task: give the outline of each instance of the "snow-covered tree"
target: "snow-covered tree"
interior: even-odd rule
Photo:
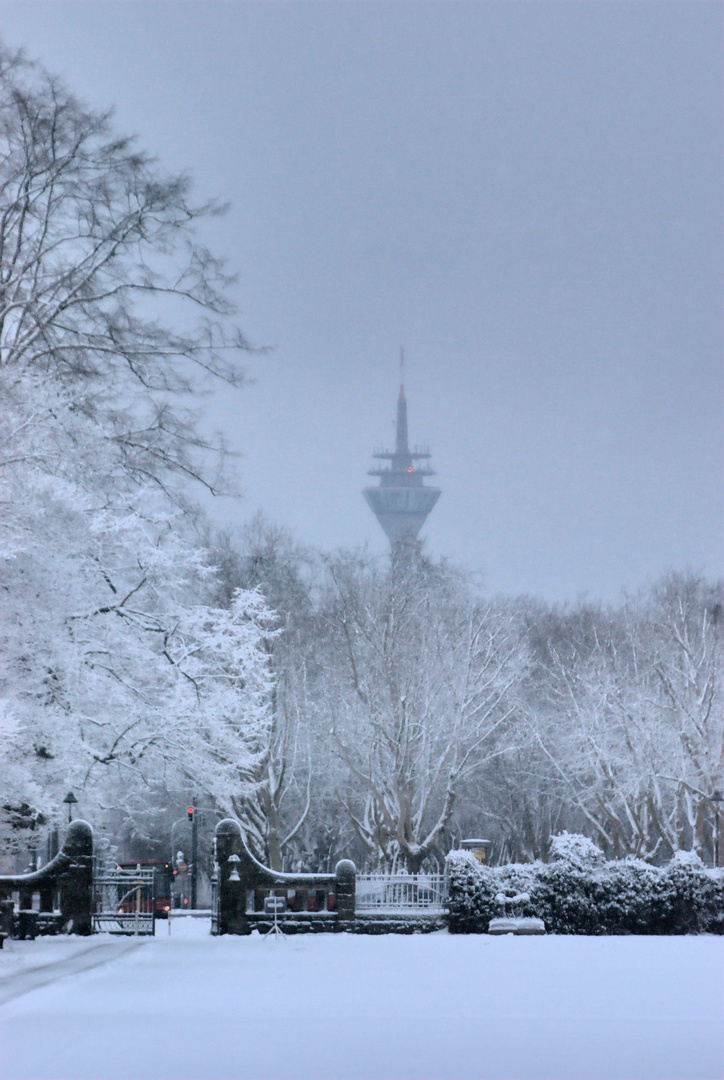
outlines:
[[[293,539],[289,531],[273,524],[258,512],[235,538],[226,533],[215,536],[210,542],[210,559],[218,569],[216,602],[227,605],[236,588],[258,589],[275,611],[283,632],[267,640],[270,668],[275,675],[267,748],[254,792],[245,799],[243,808],[249,843],[272,868],[282,870],[284,863],[294,864],[310,861],[309,822],[314,830],[325,830],[322,821],[314,820],[321,777],[328,773],[328,755],[323,755],[313,764],[314,738],[312,728],[313,711],[309,681],[310,651],[316,632],[313,598],[315,571],[320,559]]]
[[[277,620],[258,591],[237,590],[228,609],[197,605],[180,612],[164,644],[174,676],[174,693],[166,698],[173,719],[162,741],[165,764],[176,776],[185,779],[189,788],[208,794],[223,813],[236,817],[253,833],[255,822],[248,810],[264,787],[272,741],[274,676],[270,663],[269,646],[278,635]]]
[[[213,448],[200,436],[184,403],[212,377],[237,385],[245,378],[239,359],[247,347],[241,332],[228,325],[234,310],[222,264],[198,240],[195,227],[203,218],[221,211],[214,203],[193,204],[186,176],[165,176],[150,157],[112,130],[110,116],[86,108],[41,67],[4,48],[0,50],[0,298],[0,362],[6,391],[25,379],[67,391],[69,407],[96,421],[113,447],[118,468],[139,483],[148,479],[168,494],[176,480],[191,476],[215,489],[219,470],[208,458]],[[53,424],[53,416],[39,408],[34,412],[34,424]],[[57,464],[48,445],[41,463],[51,471]]]
[[[330,628],[324,705],[337,750],[354,781],[344,799],[370,862],[390,866],[399,860],[415,873],[428,857],[441,854],[439,845],[463,785],[488,762],[511,747],[519,705],[518,690],[526,668],[526,650],[519,633],[515,613],[505,606],[484,602],[472,595],[460,576],[411,552],[382,571],[364,559],[339,558],[328,563],[334,588],[324,614]]]
[[[652,589],[629,600],[621,609],[601,612],[592,624],[569,618],[563,640],[549,640],[546,678],[550,699],[536,714],[534,728],[553,774],[557,774],[570,803],[590,827],[596,840],[615,855],[631,854],[652,859],[669,857],[679,849],[712,850],[712,793],[721,788],[724,771],[724,702],[721,683],[722,641],[720,622],[721,590],[692,575],[669,574]]]
[[[5,708],[17,728],[6,749],[18,782],[7,800],[37,804],[48,818],[57,813],[64,789],[73,788],[92,817],[92,807],[121,806],[130,814],[143,805],[145,791],[155,788],[205,790],[231,813],[232,803],[246,794],[265,751],[264,729],[269,709],[271,682],[266,644],[272,635],[272,616],[257,593],[241,590],[227,610],[209,604],[213,578],[202,552],[190,542],[187,518],[147,483],[114,490],[31,469],[26,462],[0,471],[0,483],[5,497],[0,664],[0,682]],[[80,417],[74,429],[86,451],[92,448],[94,432],[86,417]],[[99,470],[105,444],[96,438],[94,468]]]
[[[0,432],[0,686],[4,797],[10,818],[18,805],[57,819],[60,796],[72,785],[89,817],[103,805],[137,806],[151,786],[213,775],[227,806],[232,789],[238,798],[256,759],[266,708],[260,688],[269,677],[266,656],[247,636],[269,632],[268,614],[254,595],[239,596],[227,613],[213,611],[209,567],[199,550],[189,486],[195,480],[216,491],[223,480],[223,449],[200,436],[188,403],[216,378],[238,386],[243,382],[244,337],[228,322],[233,310],[222,265],[198,240],[195,226],[218,207],[192,203],[187,178],[166,175],[129,140],[114,133],[109,116],[88,110],[54,78],[22,56],[0,48]],[[215,738],[229,756],[234,728],[237,748],[224,785],[211,765]],[[231,650],[221,665],[218,637],[222,620],[233,620],[221,635]],[[239,667],[243,639],[246,668]]]

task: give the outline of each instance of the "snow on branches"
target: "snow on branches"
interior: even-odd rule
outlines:
[[[112,130],[110,117],[87,109],[38,65],[0,47],[0,396],[4,404],[0,425],[0,705],[7,720],[1,731],[8,804],[31,802],[57,821],[63,789],[74,788],[88,817],[103,807],[140,805],[154,785],[214,784],[227,799],[246,782],[263,747],[271,684],[264,642],[273,634],[272,616],[257,593],[239,593],[227,612],[211,607],[213,574],[200,550],[189,501],[189,484],[195,480],[216,491],[223,482],[223,449],[200,436],[187,402],[214,378],[241,385],[244,338],[228,321],[234,311],[223,266],[197,240],[195,225],[219,207],[191,203],[187,178],[163,175],[153,160]]]

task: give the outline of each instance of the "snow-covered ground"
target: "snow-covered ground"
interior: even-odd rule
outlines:
[[[665,1080],[719,1080],[724,1074],[723,1005],[724,939],[712,937],[508,937],[431,935],[375,937],[328,935],[285,938],[210,938],[206,921],[181,919],[144,942],[117,940],[12,942],[0,955],[0,991],[24,991],[0,1007],[0,1079],[5,1080],[322,1080],[507,1080]],[[40,978],[49,983],[29,989],[33,968],[57,964]],[[82,953],[95,949],[85,960],[96,965],[80,972]]]

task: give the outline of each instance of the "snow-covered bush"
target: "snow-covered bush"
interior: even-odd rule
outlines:
[[[578,870],[585,871],[601,865],[605,860],[604,854],[598,846],[587,837],[580,834],[573,834],[565,831],[551,838],[550,851],[550,858],[552,862],[563,863]]]
[[[481,866],[468,851],[453,851],[447,856],[446,865],[448,884],[449,930],[458,933],[472,933],[486,930],[488,922],[498,914],[495,898],[498,889],[495,878],[495,871]]]
[[[489,920],[501,913],[495,896],[528,893],[528,902],[518,904],[515,914],[542,918],[548,932],[562,934],[649,934],[724,933],[724,872],[707,870],[696,854],[679,852],[666,867],[655,867],[638,860],[606,861],[598,848],[586,837],[564,834],[553,839],[554,861],[547,863],[516,864],[497,867],[483,867],[467,852],[451,852],[446,863],[449,880],[449,930],[455,933],[486,932]]]

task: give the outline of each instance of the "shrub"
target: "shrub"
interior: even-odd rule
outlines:
[[[550,857],[552,862],[563,864],[582,871],[587,871],[600,866],[604,863],[605,859],[603,852],[594,842],[587,837],[580,834],[572,834],[565,831],[551,838],[550,849]]]
[[[467,852],[451,852],[446,863],[449,880],[449,930],[455,933],[486,932],[490,920],[503,912],[495,896],[528,894],[528,899],[517,903],[515,915],[541,917],[549,932],[561,934],[651,934],[724,933],[724,873],[706,869],[696,854],[679,852],[666,867],[654,867],[640,860],[606,861],[602,852],[586,837],[563,833],[551,842],[551,863],[515,864],[491,868],[482,866]]]

